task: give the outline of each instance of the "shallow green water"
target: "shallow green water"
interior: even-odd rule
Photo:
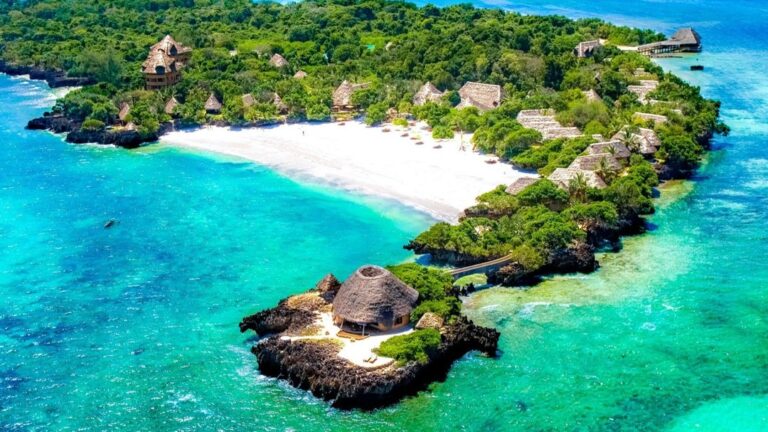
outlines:
[[[733,127],[733,136],[716,141],[716,149],[694,183],[678,184],[664,190],[652,233],[626,240],[623,253],[601,256],[602,269],[594,274],[556,277],[530,290],[490,289],[467,299],[466,312],[479,322],[501,329],[501,356],[494,360],[471,354],[455,365],[446,381],[393,407],[370,413],[337,411],[280,381],[260,377],[248,349],[252,342],[236,330],[241,316],[271,305],[287,294],[307,288],[328,270],[344,276],[362,262],[390,263],[409,258],[399,245],[429,224],[425,218],[390,203],[350,196],[315,186],[300,185],[260,167],[154,147],[137,152],[70,146],[53,136],[20,130],[25,121],[51,103],[43,86],[0,76],[0,295],[0,309],[0,430],[298,430],[637,431],[654,430],[747,431],[768,430],[768,234],[765,221],[768,214],[768,140],[767,31],[765,7],[759,1],[593,2],[566,0],[555,5],[525,0],[511,4],[525,11],[593,15],[667,31],[692,22],[703,35],[707,51],[697,58],[665,61],[664,65],[700,85],[708,96],[722,99],[724,119]],[[704,73],[688,72],[686,66],[696,60],[708,67]],[[109,217],[121,220],[119,226],[107,231],[101,226]]]

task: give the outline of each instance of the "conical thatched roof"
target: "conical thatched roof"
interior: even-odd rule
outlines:
[[[179,54],[186,53],[192,51],[192,49],[183,45],[179,43],[170,35],[166,35],[161,41],[156,44],[152,46],[150,50],[161,50],[170,56],[174,57]]]
[[[294,74],[293,78],[298,79],[302,79],[306,77],[307,77],[308,74],[304,71],[303,70],[299,70]]]
[[[358,90],[364,89],[368,87],[369,83],[356,84],[352,84],[345,80],[334,90],[332,97],[334,107],[340,107],[351,106],[352,104],[351,98],[353,93]]]
[[[428,102],[436,102],[440,100],[444,93],[438,90],[431,82],[427,82],[420,88],[414,96],[413,100],[413,104],[417,106],[421,106]]]
[[[242,98],[243,106],[247,108],[252,106],[255,105],[256,101],[252,94],[250,93],[243,95]]]
[[[286,67],[290,64],[289,63],[281,54],[276,53],[271,57],[269,62],[273,67],[280,68]]]
[[[169,55],[164,51],[160,49],[151,49],[146,59],[142,65],[142,72],[146,74],[150,74],[163,75],[169,72],[175,72],[177,69],[175,59]]]
[[[212,113],[219,113],[222,108],[222,104],[215,95],[213,92],[210,96],[206,102],[204,107],[207,112]]]
[[[419,293],[401,281],[390,272],[382,267],[371,265],[366,265],[357,270],[341,285],[333,303],[334,315],[348,321],[362,324],[369,323],[392,323],[396,318],[410,314],[418,299]]]
[[[174,97],[172,97],[166,104],[164,108],[164,112],[169,115],[173,115],[175,110],[178,106],[179,104],[178,100]]]

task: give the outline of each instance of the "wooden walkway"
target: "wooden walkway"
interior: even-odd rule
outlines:
[[[450,270],[449,273],[456,279],[467,275],[479,273],[488,273],[489,271],[497,269],[512,262],[513,260],[510,254],[509,255],[493,260],[461,268]]]

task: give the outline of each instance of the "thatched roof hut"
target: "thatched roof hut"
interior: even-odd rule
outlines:
[[[413,105],[418,106],[423,105],[428,102],[435,102],[439,101],[444,94],[444,92],[439,91],[431,82],[427,82],[417,91],[413,98]]]
[[[603,153],[601,154],[592,154],[579,156],[573,161],[569,167],[581,170],[594,171],[598,171],[604,168],[615,171],[618,171],[622,169],[622,165],[614,156],[609,153]]]
[[[598,93],[593,89],[590,89],[590,90],[582,92],[588,102],[598,102],[602,101],[602,99]]]
[[[498,107],[501,103],[503,96],[502,88],[498,85],[473,82],[468,82],[463,85],[459,91],[462,103],[458,104],[462,107],[473,106],[477,108],[481,111],[487,111]]]
[[[649,55],[676,52],[700,52],[702,48],[701,36],[691,27],[679,29],[672,37],[664,41],[655,42],[639,46],[637,49],[638,52]]]
[[[178,101],[175,97],[173,97],[167,101],[164,108],[164,112],[169,115],[174,115],[175,113],[176,108],[180,105]]]
[[[125,123],[127,117],[131,110],[131,106],[128,102],[123,102],[120,106],[120,108],[118,114],[118,118],[121,122]]]
[[[334,90],[332,97],[334,107],[338,109],[339,108],[349,107],[353,106],[351,99],[354,92],[368,87],[369,83],[356,84],[352,84],[345,80]]]
[[[273,93],[272,96],[271,100],[274,105],[277,109],[279,113],[284,113],[288,111],[288,106],[284,103],[282,99],[277,93]]]
[[[289,62],[280,54],[279,53],[275,53],[269,60],[269,64],[277,68],[281,68],[289,66]]]
[[[247,108],[252,106],[255,105],[256,101],[252,94],[248,93],[241,96],[242,102],[244,107]]]
[[[151,47],[151,50],[161,50],[170,56],[175,57],[192,51],[192,49],[183,45],[175,40],[171,35],[166,35],[161,41]]]
[[[654,130],[646,128],[639,128],[637,133],[630,133],[628,136],[628,130],[624,128],[612,137],[612,140],[617,140],[627,145],[630,151],[634,149],[641,154],[647,156],[652,155],[657,151],[661,144],[660,140]]]
[[[301,79],[306,78],[308,74],[304,71],[302,70],[298,70],[293,76],[294,79]]]
[[[444,322],[442,317],[432,312],[426,312],[418,321],[415,327],[417,329],[439,329],[443,326]]]
[[[212,114],[219,114],[222,108],[222,104],[219,100],[212,92],[206,102],[204,107],[207,113]]]
[[[329,273],[320,280],[315,286],[315,290],[321,293],[332,292],[336,292],[339,288],[341,284],[333,274]]]
[[[516,195],[529,186],[539,181],[539,178],[531,177],[523,177],[518,179],[506,188],[506,193],[513,195]]]
[[[627,146],[621,141],[610,141],[606,142],[600,142],[592,144],[587,148],[587,153],[592,155],[599,154],[610,154],[617,159],[627,159],[631,156],[631,152]]]
[[[365,265],[356,270],[341,286],[333,302],[333,313],[335,322],[348,323],[365,326],[375,326],[381,329],[386,329],[405,324],[419,297],[419,293],[401,281],[390,272],[382,267],[371,265]]]
[[[588,187],[601,189],[607,186],[603,179],[593,171],[582,170],[575,168],[558,168],[547,178],[551,181],[563,189],[569,189],[572,182],[576,181],[580,178],[583,179]]]
[[[603,41],[598,39],[596,40],[584,41],[579,43],[573,50],[574,55],[580,58],[585,58],[590,57],[596,53],[603,45]]]
[[[151,49],[146,59],[142,64],[142,71],[144,74],[159,75],[164,75],[168,73],[177,71],[176,60],[164,51],[159,49]]]

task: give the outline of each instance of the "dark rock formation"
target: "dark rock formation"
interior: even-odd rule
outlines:
[[[256,355],[260,370],[264,375],[287,380],[292,386],[309,391],[315,396],[332,402],[333,406],[345,409],[357,408],[371,409],[394,403],[402,398],[424,389],[432,382],[445,379],[452,363],[470,351],[477,350],[491,357],[496,356],[499,332],[494,329],[480,327],[461,316],[442,328],[440,345],[434,351],[429,353],[429,361],[424,364],[412,362],[402,367],[389,366],[374,370],[359,367],[337,356],[340,346],[326,340],[293,340],[281,339],[282,335],[299,334],[313,324],[321,310],[329,310],[340,282],[332,275],[327,275],[317,284],[317,288],[306,293],[284,299],[275,307],[244,318],[240,325],[240,331],[253,330],[260,336],[267,336],[252,347],[252,352]]]
[[[35,66],[23,65],[17,65],[0,60],[0,72],[15,76],[22,75],[29,75],[30,79],[46,81],[49,86],[53,88],[62,87],[69,87],[89,85],[95,83],[93,79],[86,77],[70,77],[65,72],[57,70],[49,70]]]
[[[431,382],[444,380],[452,363],[470,350],[478,350],[490,356],[496,356],[499,334],[496,330],[477,326],[463,317],[454,324],[448,326],[443,334],[441,343],[425,365],[412,362],[400,368],[389,368],[373,371],[355,366],[337,356],[338,348],[331,345],[299,340],[295,341],[285,340],[275,336],[261,341],[251,349],[257,357],[260,370],[264,375],[284,379],[297,388],[307,390],[317,397],[331,401],[333,406],[342,409],[371,409],[389,405],[426,388]]]
[[[28,122],[27,128],[31,130],[49,130],[55,133],[66,134],[66,141],[75,144],[93,143],[97,144],[112,145],[129,149],[137,148],[147,142],[157,141],[161,135],[175,128],[174,123],[166,123],[162,125],[157,133],[145,135],[135,130],[125,129],[82,130],[80,122],[57,114],[45,113],[43,117],[33,119]]]
[[[447,263],[459,267],[472,265],[480,263],[487,260],[478,257],[447,250],[432,248],[412,240],[404,246],[404,249],[413,251],[417,255],[430,254],[433,261],[441,263]]]

